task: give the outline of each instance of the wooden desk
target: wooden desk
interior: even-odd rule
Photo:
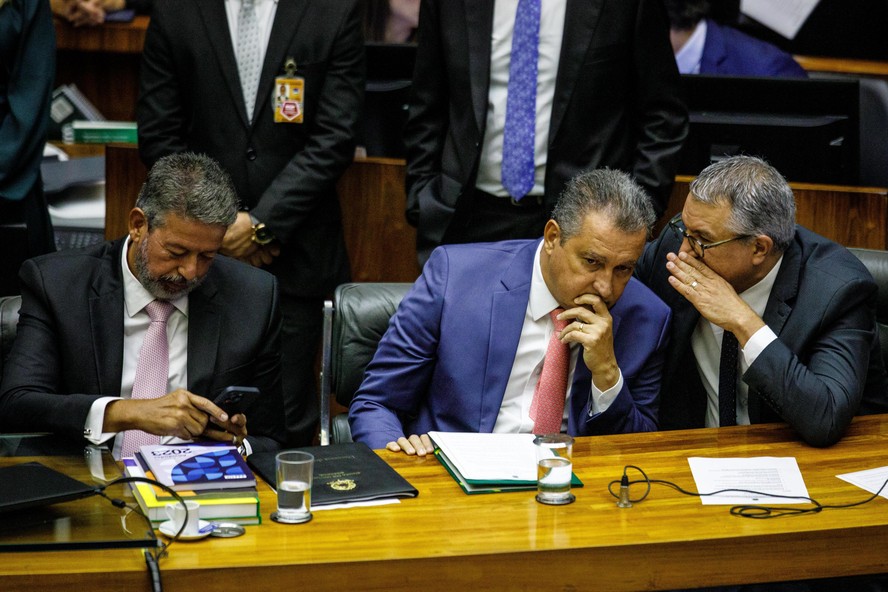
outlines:
[[[56,85],[74,83],[108,120],[135,121],[135,107],[138,94],[138,79],[142,48],[149,20],[148,16],[138,16],[130,23],[108,23],[93,27],[74,27],[61,19],[55,19],[57,51],[57,64]]]
[[[618,509],[606,489],[608,482],[619,477],[625,464],[640,465],[652,478],[669,479],[693,489],[687,456],[796,456],[810,494],[821,502],[838,504],[860,500],[868,494],[836,478],[835,474],[888,465],[888,415],[856,418],[844,439],[832,448],[818,449],[801,444],[789,429],[779,424],[587,438],[577,440],[574,470],[585,483],[571,506],[555,507],[536,504],[532,492],[466,496],[434,458],[414,458],[380,450],[380,454],[419,490],[420,496],[395,505],[316,512],[312,522],[292,527],[266,521],[239,538],[175,543],[160,564],[166,592],[225,589],[241,583],[253,590],[279,590],[284,582],[315,591],[369,590],[402,591],[503,590],[640,590],[888,572],[888,500],[881,498],[861,507],[772,520],[752,520],[730,516],[727,506],[708,506],[665,487],[655,485],[649,499],[629,509]],[[29,589],[89,589],[100,580],[107,589],[148,590],[143,558],[136,551],[124,551],[0,555],[0,587],[7,592]],[[263,485],[260,490],[263,517],[274,507],[274,495]]]
[[[795,55],[794,59],[808,72],[815,72],[836,73],[885,79],[888,80],[888,62],[882,61],[865,60]]]

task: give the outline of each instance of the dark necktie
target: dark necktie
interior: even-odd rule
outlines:
[[[719,426],[727,426],[736,425],[737,366],[739,349],[737,340],[733,333],[725,331],[723,336],[719,368]]]
[[[502,180],[504,187],[514,199],[519,200],[530,192],[534,184],[534,156],[536,117],[536,101],[541,0],[519,0],[515,21],[511,51],[506,112],[503,141]]]

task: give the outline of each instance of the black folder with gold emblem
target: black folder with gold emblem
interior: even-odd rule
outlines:
[[[408,498],[417,496],[419,491],[363,443],[342,443],[323,446],[302,447],[295,450],[311,453],[314,457],[311,505],[315,506],[366,501],[388,498]],[[276,452],[259,452],[251,455],[247,459],[253,470],[271,486],[276,488],[275,467]]]

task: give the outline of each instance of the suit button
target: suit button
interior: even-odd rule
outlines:
[[[248,148],[246,154],[247,159],[251,161],[255,160],[257,156],[256,150],[253,148]]]

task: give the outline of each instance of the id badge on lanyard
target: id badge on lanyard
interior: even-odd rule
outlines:
[[[305,78],[296,75],[296,61],[291,57],[286,60],[284,67],[286,74],[275,78],[275,89],[273,101],[274,123],[283,123],[299,124],[303,123],[304,111]]]

